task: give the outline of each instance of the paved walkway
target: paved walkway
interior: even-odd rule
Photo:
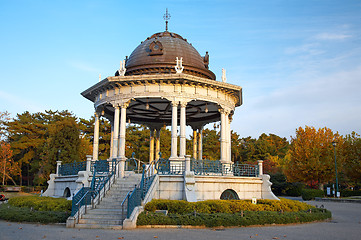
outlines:
[[[333,213],[333,218],[330,222],[325,222],[280,226],[254,227],[218,229],[140,229],[124,231],[88,229],[73,229],[65,228],[65,225],[48,225],[34,224],[16,223],[0,221],[0,240],[22,240],[20,239],[32,240],[47,239],[58,240],[62,239],[67,240],[76,239],[92,240],[143,239],[169,239],[190,240],[195,239],[199,240],[204,239],[210,240],[217,239],[225,240],[252,239],[260,240],[263,239],[306,240],[313,239],[318,240],[330,239],[337,240],[342,239],[353,240],[357,240],[361,239],[361,209],[360,204],[348,203],[322,202],[308,202],[314,205],[323,205]]]

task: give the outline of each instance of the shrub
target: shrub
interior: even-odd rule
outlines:
[[[345,189],[346,190],[341,190],[341,196],[344,197],[359,196],[361,196],[361,190],[356,191]]]
[[[43,211],[53,211],[62,212],[71,211],[72,203],[71,201],[61,198],[42,197],[36,196],[23,196],[19,197],[14,197],[12,198],[8,201],[10,205],[17,207],[22,207],[33,208],[34,210]]]
[[[272,189],[272,191],[275,195],[280,196],[294,196],[296,197],[301,196],[301,192],[304,187],[304,183],[297,183],[299,182],[293,183],[287,182],[287,179],[285,175],[281,173],[276,173],[271,175]]]
[[[0,207],[0,218],[6,220],[10,221],[23,222],[28,222],[51,223],[65,223],[67,218],[69,217],[70,213],[65,212],[49,211],[37,211],[33,210],[30,208],[23,208],[11,206],[10,204],[1,204]]]
[[[305,203],[300,202],[281,198],[281,201],[275,200],[258,200],[256,204],[252,204],[250,200],[210,200],[191,203],[191,202],[175,200],[153,200],[145,205],[145,210],[148,211],[153,212],[156,210],[167,210],[171,214],[185,214],[194,212],[211,214],[216,213],[237,213],[241,211],[281,211],[294,212],[308,209],[313,207]]]
[[[297,223],[321,220],[331,218],[331,212],[325,209],[312,209],[311,211],[286,212],[282,213],[269,211],[247,211],[240,213],[233,214],[229,213],[217,213],[213,214],[203,213],[179,214],[169,214],[166,216],[162,214],[149,212],[143,212],[138,216],[137,225],[181,225],[204,226],[208,227],[225,226],[247,226],[254,225],[275,224]]]
[[[316,196],[317,197],[324,197],[324,192],[322,190],[316,189],[303,189],[302,192],[302,199],[306,201],[310,200],[314,200]]]

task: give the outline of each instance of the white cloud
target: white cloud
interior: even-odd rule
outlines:
[[[352,36],[352,35],[341,33],[319,33],[321,34],[317,34],[314,38],[314,39],[319,40],[343,40],[349,38],[353,37]]]
[[[301,83],[296,84],[289,86],[278,86],[277,90],[265,94],[259,97],[244,100],[244,105],[239,108],[235,113],[234,120],[232,127],[243,136],[248,136],[257,137],[262,133],[274,133],[283,137],[287,137],[294,136],[296,127],[307,125],[317,127],[327,127],[344,135],[351,133],[351,131],[361,132],[361,96],[358,89],[361,89],[361,66],[348,71],[340,71],[336,73],[321,77],[310,79],[306,79]]]
[[[1,110],[10,112],[12,114],[21,113],[25,111],[34,112],[39,112],[44,110],[44,107],[39,106],[38,104],[29,99],[25,99],[17,95],[14,95],[10,93],[2,91],[0,91],[0,98],[4,109],[1,109]]]
[[[309,44],[304,44],[300,46],[294,47],[289,47],[285,49],[285,54],[291,55],[296,54],[301,54],[318,55],[323,53],[323,51],[319,49],[318,50],[319,44],[315,43],[307,43]]]

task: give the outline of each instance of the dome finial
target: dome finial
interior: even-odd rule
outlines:
[[[169,20],[171,16],[168,12],[168,8],[166,8],[166,12],[163,17],[165,21],[166,25],[166,31],[168,31],[168,20]]]

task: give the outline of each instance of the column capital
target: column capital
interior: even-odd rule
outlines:
[[[115,108],[120,108],[119,103],[112,103],[112,106]]]
[[[184,108],[187,106],[188,102],[186,101],[180,101],[180,105],[183,109]]]
[[[231,110],[221,107],[219,107],[218,110],[221,114],[224,114],[229,115],[231,112]]]
[[[172,107],[178,107],[179,103],[179,101],[174,100],[172,101],[171,102]]]
[[[129,101],[125,102],[123,102],[119,104],[121,108],[127,108],[129,105]]]

